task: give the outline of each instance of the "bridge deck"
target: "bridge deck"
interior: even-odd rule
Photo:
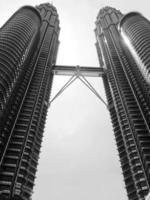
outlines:
[[[73,66],[57,65],[53,67],[52,73],[55,75],[63,75],[68,76],[79,75],[79,76],[81,75],[89,77],[100,77],[106,73],[106,69],[101,67],[87,67]]]

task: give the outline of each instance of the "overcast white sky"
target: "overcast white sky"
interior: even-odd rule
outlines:
[[[34,189],[33,200],[110,200],[127,200],[126,193],[124,187],[123,179],[121,172],[118,154],[116,148],[108,111],[100,101],[83,85],[78,80],[73,84],[52,104],[48,114],[46,126],[38,170],[35,188]],[[53,0],[53,3],[57,8],[60,18],[60,25],[61,29],[60,36],[60,45],[57,64],[93,66],[98,66],[98,61],[94,43],[95,43],[95,37],[93,31],[95,27],[94,23],[99,9],[105,6],[111,6],[121,10],[124,13],[131,11],[138,11],[150,19],[150,4],[148,0],[128,0],[124,1],[116,0]],[[0,26],[20,7],[27,4],[32,5],[36,5],[44,2],[39,0],[0,0]],[[57,92],[67,79],[67,77],[55,77],[53,88],[52,96]],[[90,78],[91,82],[103,97],[105,98],[103,86],[100,79]]]

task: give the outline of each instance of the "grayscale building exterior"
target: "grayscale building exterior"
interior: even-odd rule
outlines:
[[[27,6],[21,8],[0,28],[0,199],[7,200],[30,200],[32,195],[35,178],[46,117],[53,78],[52,69],[56,62],[57,53],[59,44],[58,38],[60,29],[58,15],[55,7],[49,4],[42,4],[35,8]],[[134,12],[124,15],[119,11],[110,7],[102,8],[97,16],[95,34],[96,32],[96,45],[100,66],[104,68],[102,75],[110,113],[117,145],[127,193],[129,200],[144,200],[150,189],[150,22],[139,13]],[[57,66],[56,68],[62,69],[63,74],[67,66]],[[90,68],[94,73],[94,69],[99,73],[96,68]],[[83,68],[85,72],[90,69]],[[69,69],[74,70],[71,66]]]
[[[49,4],[43,4],[35,8],[28,6],[23,7],[16,12],[4,25],[0,30],[0,199],[14,200],[29,200],[31,196],[34,184],[35,174],[36,173],[44,127],[53,77],[51,73],[52,67],[55,64],[58,46],[59,24],[56,8]]]
[[[97,42],[96,46],[100,63],[106,69],[107,73],[103,78],[104,85],[109,107],[112,122],[117,145],[127,193],[129,200],[144,200],[150,189],[150,87],[149,83],[150,71],[150,22],[138,13],[130,13],[124,16],[120,11],[110,7],[106,7],[101,9],[97,17],[96,26],[96,36]]]

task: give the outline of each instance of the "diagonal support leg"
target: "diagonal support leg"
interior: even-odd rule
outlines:
[[[62,70],[63,71],[64,69],[65,73],[64,71],[63,76],[66,72],[67,75],[67,70],[68,70],[70,74],[74,74],[72,76],[58,92],[52,99],[49,103],[49,107],[50,105],[57,97],[61,95],[63,91],[67,88],[77,79],[78,79],[87,87],[92,91],[90,92],[93,92],[99,99],[107,108],[108,110],[108,106],[107,104],[99,94],[96,90],[91,84],[85,77],[83,74],[83,73],[86,74],[86,67],[82,68],[79,67],[81,66],[71,67],[72,66],[68,67],[62,66],[60,67],[58,66],[56,67],[60,69],[56,69],[58,70],[54,69],[57,71],[57,72]],[[87,71],[90,71],[92,74],[92,71],[97,73],[98,73],[98,68],[93,68],[93,71],[92,68],[91,66],[91,68],[87,68]],[[61,69],[62,67],[63,69],[63,70]],[[104,74],[104,71],[103,72]],[[98,75],[97,76],[98,78]]]
[[[91,90],[91,93],[92,91],[107,108],[108,108],[108,105],[107,104],[99,94],[96,90],[87,79],[83,76],[79,77],[78,77],[81,82],[87,87]]]
[[[68,88],[77,78],[74,74],[65,84],[58,92],[52,99],[49,103],[49,107],[50,105],[56,98],[62,94],[64,90]]]

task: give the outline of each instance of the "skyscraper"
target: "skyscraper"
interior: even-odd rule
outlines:
[[[55,64],[58,46],[59,24],[58,15],[55,7],[49,4],[43,4],[35,8],[28,6],[26,6],[18,10],[6,23],[0,30],[0,116],[1,120],[0,125],[0,199],[10,199],[29,200],[31,195],[34,184],[35,175],[37,167],[44,126],[53,76],[51,72],[53,64]]]
[[[147,19],[138,13],[130,13],[124,16],[120,11],[110,7],[106,7],[101,9],[97,17],[96,28],[97,49],[100,62],[106,69],[107,73],[103,78],[104,85],[109,106],[110,113],[114,130],[115,137],[118,149],[122,169],[126,188],[129,200],[144,200],[150,188],[150,132],[150,123],[149,79],[149,35],[150,25]]]
[[[55,7],[49,4],[43,4],[35,8],[28,6],[23,7],[16,12],[4,25],[0,30],[0,199],[13,200],[29,200],[31,196],[38,162],[44,127],[53,77],[51,68],[55,65],[58,47],[59,24],[58,15]],[[143,200],[150,189],[150,103],[150,91],[149,87],[150,77],[149,62],[150,42],[150,26],[149,21],[140,14],[133,12],[124,16],[121,12],[113,8],[106,7],[101,9],[97,17],[96,26],[96,35],[97,41],[96,45],[100,64],[104,68],[107,73],[103,77],[104,85],[113,126],[126,188],[129,200]]]

